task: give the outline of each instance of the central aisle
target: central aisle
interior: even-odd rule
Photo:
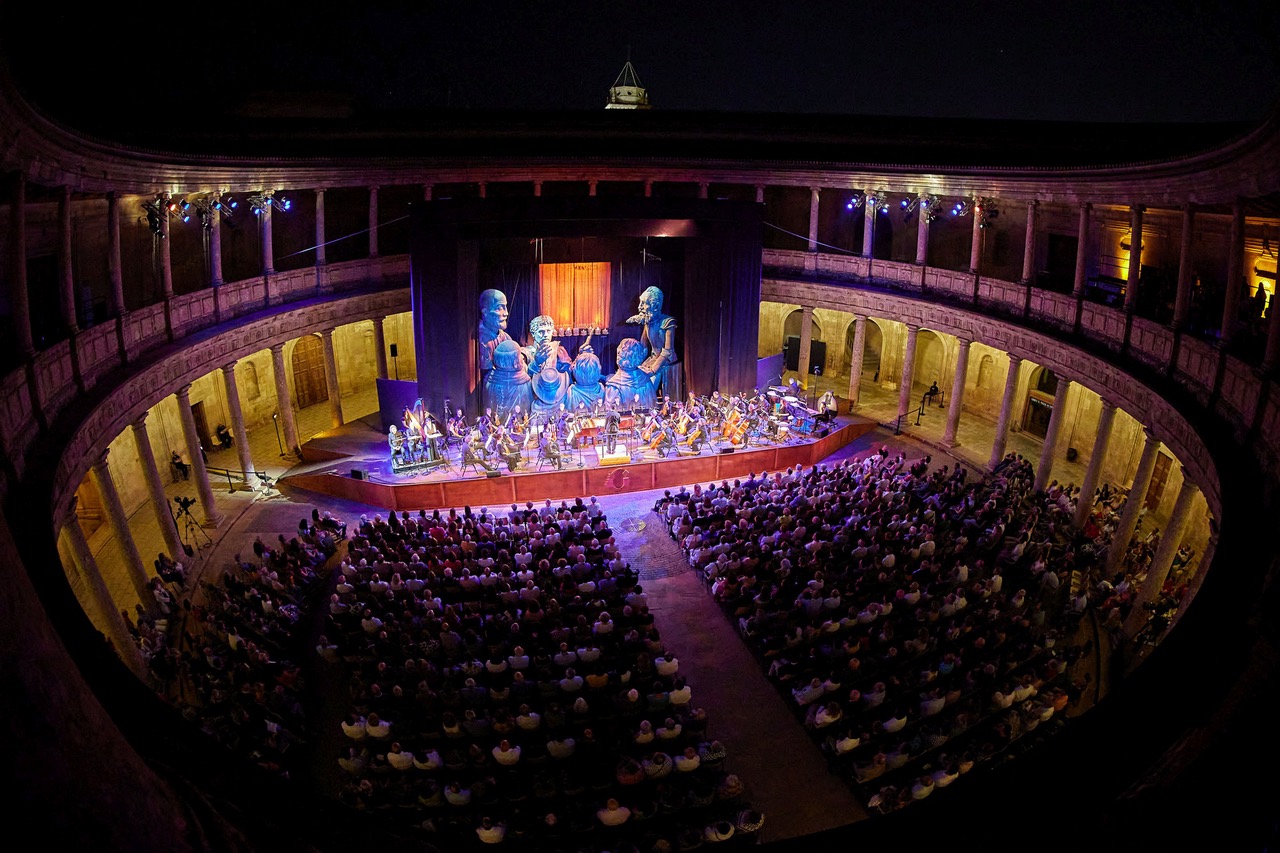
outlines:
[[[623,555],[637,570],[661,636],[680,662],[679,670],[693,689],[693,706],[707,710],[710,735],[724,743],[728,753],[726,769],[743,777],[751,804],[767,816],[760,838],[764,842],[791,838],[847,824],[867,816],[845,782],[828,771],[824,756],[764,675],[758,663],[691,568],[651,507],[660,491],[601,498]]]

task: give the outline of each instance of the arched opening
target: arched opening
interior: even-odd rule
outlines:
[[[879,326],[874,320],[868,319],[866,335],[862,374],[864,379],[869,378],[872,382],[879,383],[880,379],[883,344],[883,334]]]
[[[784,320],[783,329],[783,341],[788,353],[795,352],[794,360],[789,354],[787,360],[787,369],[796,369],[801,372],[807,372],[808,367],[799,365],[800,342],[803,319],[803,310],[797,309],[791,311]],[[825,347],[818,347],[813,345],[823,341],[823,333],[822,328],[816,317],[811,317],[811,345],[810,360],[813,364],[825,366]]]
[[[918,399],[932,385],[936,384],[939,389],[943,389],[943,371],[945,364],[945,345],[938,333],[922,329],[918,332],[914,364],[912,370],[913,398]]]
[[[1058,377],[1046,367],[1038,367],[1030,377],[1028,394],[1023,421],[1023,431],[1042,439],[1045,437],[1053,409],[1054,396],[1058,385]]]
[[[325,371],[323,345],[319,335],[308,335],[298,339],[294,347],[291,360],[298,408],[302,409],[329,399]]]

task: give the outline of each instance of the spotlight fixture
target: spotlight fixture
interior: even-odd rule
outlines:
[[[143,201],[142,206],[148,226],[154,236],[165,237],[163,223],[173,215],[178,209],[178,205],[172,201],[167,194],[158,194],[152,199]]]
[[[886,199],[888,194],[883,191],[862,192],[855,190],[846,204],[846,209],[853,210],[864,207],[869,211],[887,212],[888,206]]]
[[[288,212],[291,208],[291,201],[282,196],[276,196],[274,190],[267,190],[247,197],[254,215],[261,215],[264,210],[272,208],[280,212]]]
[[[229,221],[232,215],[232,211],[237,207],[237,202],[228,195],[214,193],[203,197],[196,198],[191,204],[195,209],[198,215],[199,224],[207,230],[212,228],[215,211],[220,214],[221,218]],[[189,217],[183,219],[188,222]]]
[[[975,196],[971,200],[963,199],[955,204],[950,213],[957,218],[973,215],[977,218],[978,228],[983,229],[989,227],[990,221],[998,216],[999,212],[994,198]]]
[[[900,203],[903,213],[904,221],[909,222],[918,215],[923,217],[926,223],[931,223],[939,216],[940,199],[935,195],[928,193],[921,193],[916,196],[902,199]]]

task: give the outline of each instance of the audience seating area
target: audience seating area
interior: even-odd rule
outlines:
[[[979,766],[1012,754],[1052,731],[1081,687],[1063,675],[1085,649],[1067,643],[1072,627],[1066,582],[1078,568],[1070,491],[1055,485],[1046,493],[1032,493],[1033,471],[1028,462],[1010,456],[989,478],[971,483],[964,468],[930,470],[928,457],[912,466],[883,450],[864,458],[664,496],[656,507],[719,603],[839,774],[848,779],[871,809],[890,812],[952,784]]]
[[[488,510],[361,518],[333,596],[321,654],[349,669],[350,713],[342,725],[345,741],[337,760],[345,779],[341,800],[356,808],[391,812],[441,846],[522,840],[539,849],[690,849],[705,843],[752,841],[764,818],[745,802],[743,782],[725,770],[725,748],[708,734],[707,719],[660,638],[633,571],[616,550],[607,518],[596,503],[512,509],[497,516]]]

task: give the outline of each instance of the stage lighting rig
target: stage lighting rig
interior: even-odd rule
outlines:
[[[880,190],[865,193],[855,190],[846,205],[847,210],[854,210],[864,206],[869,211],[887,212],[889,208],[887,201],[888,195],[885,191]]]
[[[214,193],[204,197],[196,198],[191,204],[195,209],[198,215],[200,225],[207,230],[212,228],[214,212],[219,213],[223,221],[229,221],[238,203],[228,195]]]
[[[181,208],[179,203],[173,201],[168,194],[161,193],[156,195],[153,199],[143,201],[142,206],[147,224],[154,236],[165,237],[165,231],[163,227],[163,223],[174,216]]]
[[[923,216],[925,222],[931,223],[939,216],[940,199],[935,195],[928,193],[921,193],[916,196],[902,199],[900,204],[905,222],[909,222],[918,215]]]
[[[255,216],[260,214],[269,207],[281,212],[288,212],[291,208],[291,201],[284,197],[275,195],[274,189],[248,196],[248,201]]]

